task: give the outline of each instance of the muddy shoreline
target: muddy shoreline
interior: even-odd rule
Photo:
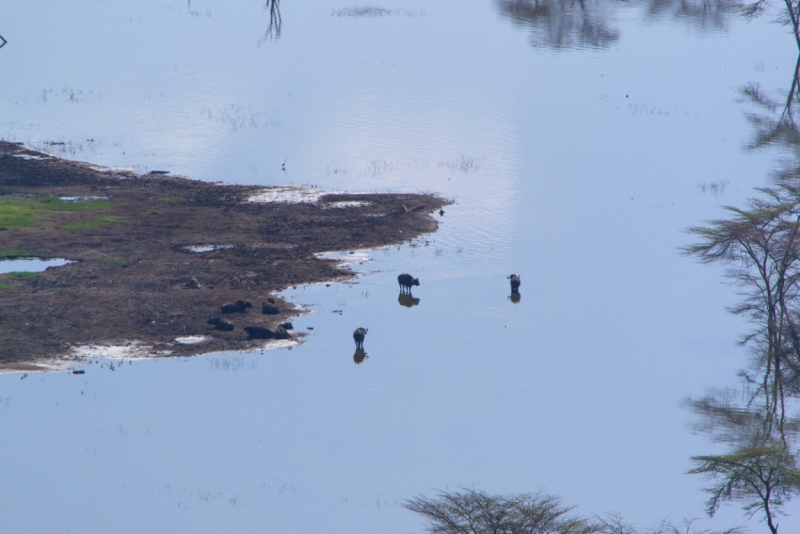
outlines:
[[[270,198],[301,191],[203,182],[161,173],[139,174],[64,160],[0,140],[0,201],[49,202],[46,210],[34,211],[28,226],[0,222],[0,260],[27,257],[67,259],[70,264],[33,274],[0,274],[0,370],[31,370],[52,362],[80,360],[79,347],[90,345],[136,347],[139,353],[155,357],[186,356],[226,350],[246,350],[265,346],[264,340],[248,340],[244,325],[274,327],[302,311],[279,298],[275,293],[295,285],[348,278],[353,275],[334,261],[317,258],[317,253],[379,247],[405,242],[438,228],[434,213],[448,201],[429,194],[326,194],[307,202],[253,202],[254,197]],[[234,325],[234,331],[217,330],[207,322],[224,304],[245,299],[253,304],[245,313],[224,314]],[[272,297],[278,314],[262,314],[262,303]],[[91,201],[98,204],[91,210],[73,209],[73,204]],[[176,338],[203,337],[200,343],[182,344]]]

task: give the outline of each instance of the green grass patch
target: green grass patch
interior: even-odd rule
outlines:
[[[7,230],[17,228],[25,228],[38,226],[43,219],[60,213],[101,211],[110,208],[110,202],[102,200],[78,201],[68,201],[62,200],[57,197],[36,197],[32,198],[8,196],[0,196],[0,227]]]
[[[169,195],[167,196],[163,196],[159,198],[159,201],[164,202],[179,202],[183,201],[183,197],[179,195]]]
[[[105,265],[115,266],[116,265],[122,265],[126,263],[126,261],[122,259],[114,258],[101,258],[96,261],[99,263]]]
[[[97,218],[84,221],[74,224],[65,225],[61,228],[71,232],[77,232],[82,230],[99,228],[109,226],[124,221],[126,217],[118,216],[103,216]]]
[[[12,290],[19,289],[19,286],[18,286],[14,284],[4,282],[0,282],[0,291],[7,290]]]
[[[21,271],[14,271],[8,273],[0,274],[0,279],[13,280],[29,280],[36,277],[38,274],[37,272]]]
[[[0,249],[0,258],[16,257],[29,256],[34,256],[35,254],[31,251],[24,249]]]

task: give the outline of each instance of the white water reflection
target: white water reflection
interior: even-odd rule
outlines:
[[[688,477],[689,457],[708,450],[704,438],[687,433],[683,397],[731,381],[747,355],[734,344],[745,327],[723,310],[737,298],[715,269],[697,265],[677,254],[686,227],[716,216],[721,202],[736,205],[762,183],[778,149],[754,153],[741,150],[752,136],[738,90],[754,82],[772,95],[788,89],[795,62],[792,38],[766,20],[747,24],[735,18],[694,25],[641,5],[605,5],[601,14],[615,36],[608,46],[531,46],[531,30],[490,1],[395,3],[385,9],[425,12],[424,16],[335,17],[346,5],[322,1],[281,4],[281,39],[261,41],[270,19],[262,3],[151,0],[135,4],[38,2],[4,5],[0,31],[11,42],[0,51],[0,136],[91,163],[170,172],[225,183],[315,185],[322,191],[433,191],[455,200],[440,217],[441,231],[407,246],[377,250],[356,283],[291,288],[285,295],[315,312],[293,322],[310,337],[294,349],[100,367],[87,364],[85,375],[0,375],[0,419],[7,439],[0,440],[4,476],[0,478],[0,530],[14,532],[266,531],[271,532],[421,532],[421,522],[396,504],[415,494],[472,484],[493,493],[546,489],[588,514],[619,511],[638,524],[703,515],[701,481]],[[396,276],[403,271],[420,277],[416,307],[398,304]],[[352,330],[367,326],[366,361],[354,365]],[[729,526],[742,521],[734,506],[700,526]],[[509,302],[507,275],[522,274],[521,303]],[[785,531],[800,530],[795,516],[780,521]],[[701,185],[726,182],[719,196]]]

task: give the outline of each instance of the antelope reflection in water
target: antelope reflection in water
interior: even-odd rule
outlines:
[[[521,301],[521,294],[517,291],[518,292],[513,292],[507,297],[512,303],[517,304]]]
[[[360,349],[356,349],[355,354],[354,352],[353,360],[355,364],[360,364],[365,361],[364,360],[368,358],[368,356],[364,349],[358,348]]]
[[[398,297],[398,303],[403,306],[408,308],[419,305],[420,299],[418,298],[414,298],[412,294],[408,293],[401,292]]]

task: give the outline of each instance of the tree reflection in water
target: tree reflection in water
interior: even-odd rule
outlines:
[[[525,27],[531,31],[530,41],[533,46],[559,49],[574,48],[606,48],[616,43],[621,38],[614,19],[615,12],[619,7],[633,4],[618,0],[496,0],[499,11],[518,25]],[[732,0],[650,0],[642,4],[649,19],[660,19],[666,17],[691,26],[701,31],[724,30],[727,26],[728,16],[739,5]]]
[[[264,41],[271,40],[277,41],[281,35],[281,31],[282,21],[280,11],[280,0],[266,0],[265,8],[269,11],[270,19],[267,29],[263,37],[260,39],[259,44]]]
[[[747,115],[757,133],[748,147],[754,149],[772,145],[780,145],[793,151],[796,157],[773,175],[773,185],[756,189],[759,195],[751,199],[746,208],[725,207],[730,217],[707,222],[707,226],[691,228],[689,232],[699,237],[699,242],[685,248],[684,252],[706,263],[721,262],[728,268],[726,274],[741,289],[742,301],[731,309],[733,313],[746,316],[755,328],[740,341],[751,348],[753,357],[749,368],[740,372],[743,387],[738,391],[714,392],[703,398],[687,401],[688,406],[702,418],[695,428],[730,449],[724,454],[692,457],[695,467],[689,472],[709,477],[707,512],[711,515],[726,501],[740,501],[748,517],[757,515],[765,522],[772,534],[778,534],[779,518],[785,504],[800,492],[800,470],[798,466],[798,436],[800,429],[800,246],[800,135],[795,114],[800,97],[796,67],[791,86],[783,104],[765,95],[758,86],[746,86],[741,92],[760,112]]]

